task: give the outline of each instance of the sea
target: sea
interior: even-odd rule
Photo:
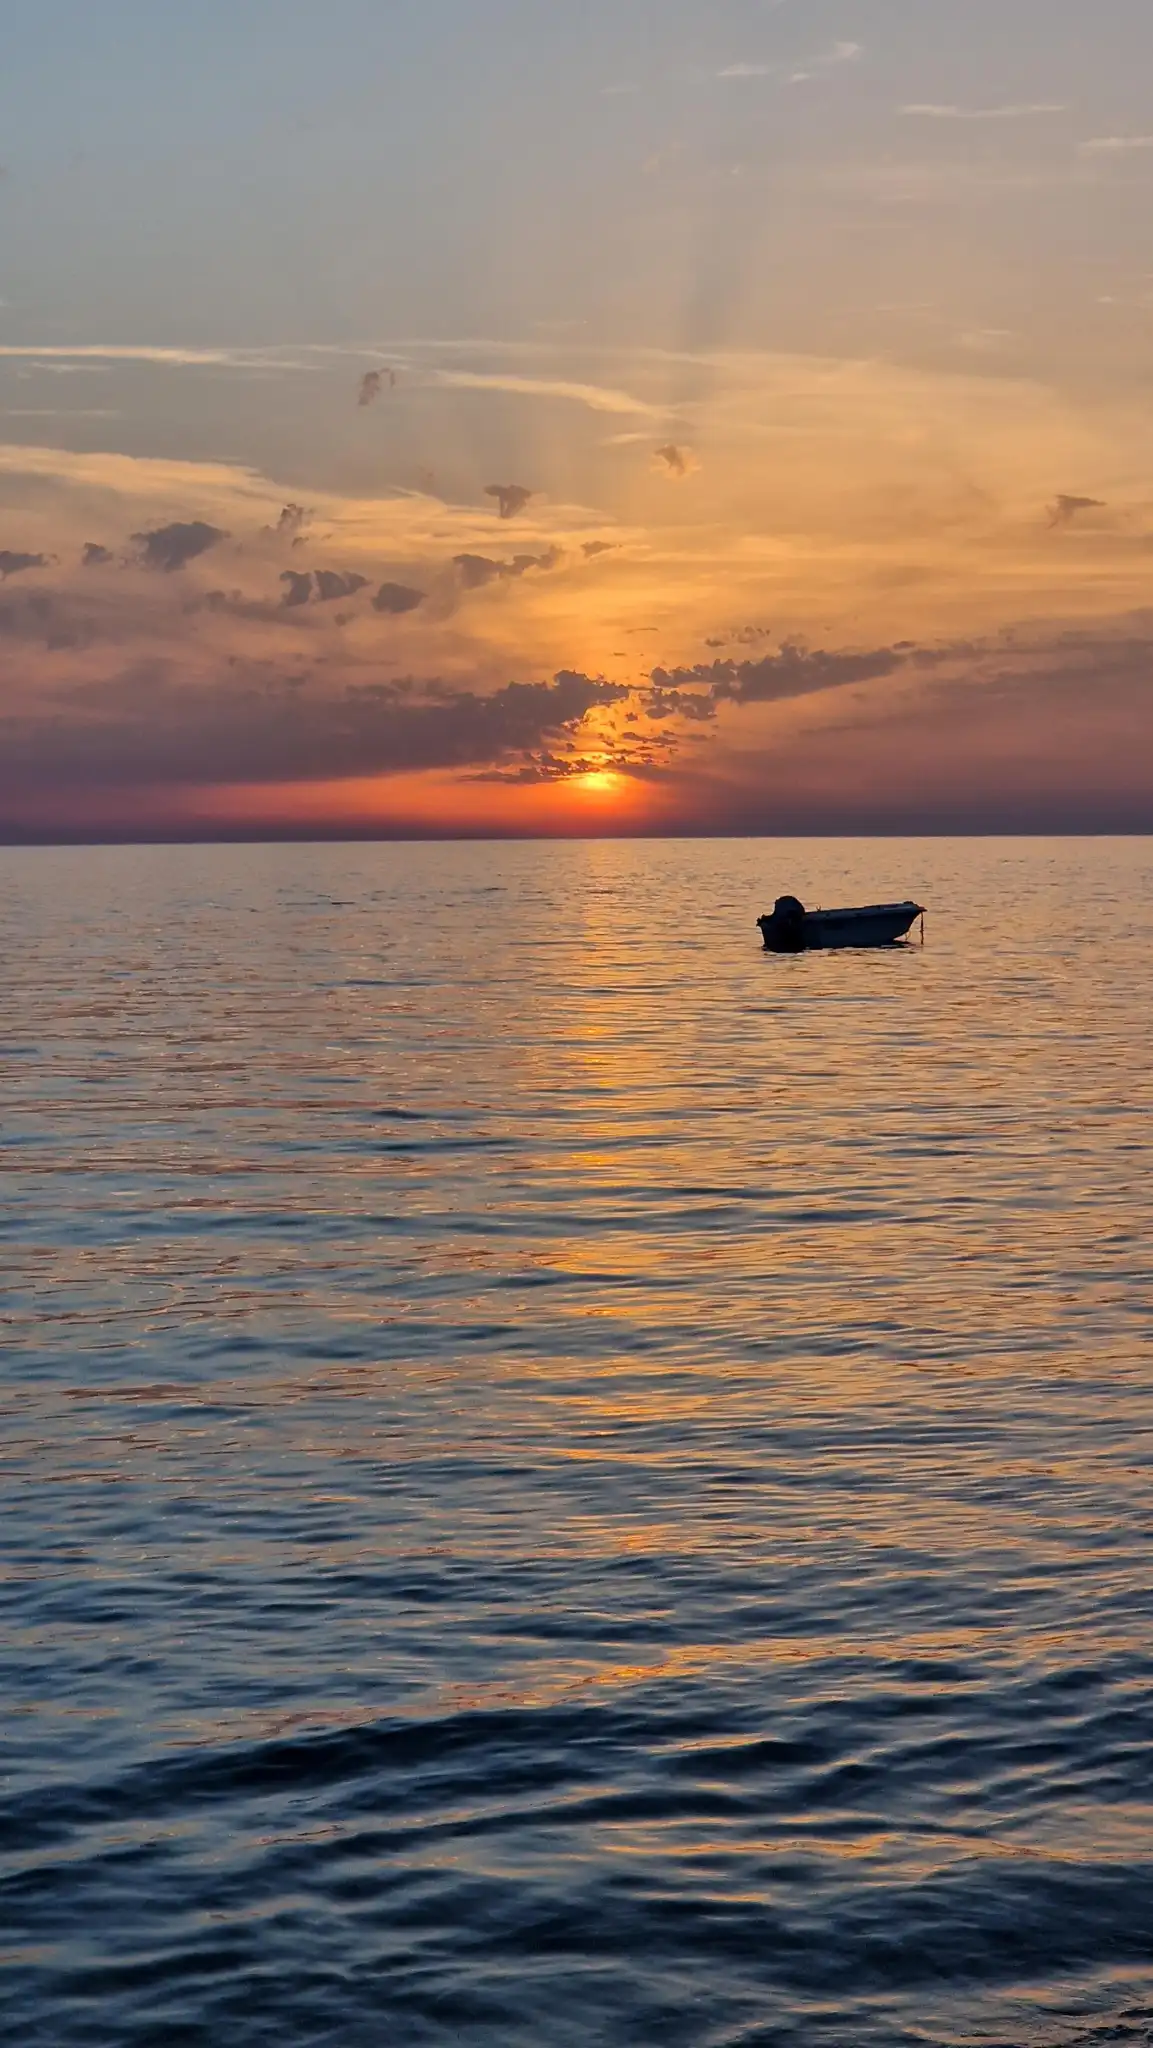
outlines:
[[[1058,2048],[1153,2039],[1153,843],[1122,838],[69,848],[0,851],[2,1165],[0,2038],[21,2048]],[[754,919],[786,890],[813,906],[913,897],[927,906],[923,945],[781,957],[763,952]]]

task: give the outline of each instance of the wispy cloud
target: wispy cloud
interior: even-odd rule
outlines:
[[[532,398],[568,401],[582,405],[595,412],[653,418],[665,417],[665,410],[626,391],[582,382],[528,377],[515,374],[460,371],[441,371],[435,381],[442,387],[468,390],[502,392]]]
[[[1089,139],[1080,145],[1081,153],[1087,155],[1121,154],[1153,150],[1153,133],[1152,134],[1106,136]]]
[[[804,83],[824,73],[842,66],[855,64],[861,61],[864,55],[863,46],[855,41],[837,41],[828,49],[802,64],[790,74],[790,83],[797,84]]]
[[[196,366],[255,367],[270,366],[278,360],[278,351],[222,347],[202,348],[91,344],[58,345],[4,344],[0,346],[0,358],[50,362],[138,362],[181,367]]]
[[[770,78],[795,84],[804,82],[832,69],[859,62],[864,54],[863,46],[855,41],[837,41],[828,48],[803,61],[799,67],[761,62],[736,61],[718,70],[715,75],[718,79],[732,81]]]
[[[948,103],[909,103],[900,108],[901,116],[942,121],[973,122],[1002,121],[1057,115],[1067,111],[1062,103],[1013,103],[983,107],[969,107]]]

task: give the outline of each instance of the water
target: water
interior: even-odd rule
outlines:
[[[1153,2038],[1153,1571],[1150,1566],[1153,1087],[1147,1048],[1153,841],[78,850],[0,853],[4,1002],[3,1731],[0,1899],[5,2037],[25,2048],[476,2044],[476,2048],[777,2048],[1146,2042]],[[779,958],[762,954],[752,920],[786,886],[815,902],[919,894],[931,907],[924,950]]]

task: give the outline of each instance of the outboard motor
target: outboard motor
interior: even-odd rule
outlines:
[[[803,904],[794,896],[786,895],[777,899],[771,917],[766,916],[758,920],[766,948],[780,952],[795,952],[805,949],[805,922],[806,914]]]

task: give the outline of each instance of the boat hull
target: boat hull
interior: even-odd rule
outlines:
[[[840,948],[878,947],[896,944],[907,936],[917,918],[923,914],[921,906],[911,901],[905,903],[805,912],[801,918],[782,923],[776,916],[766,916],[757,921],[767,950],[779,952]]]

